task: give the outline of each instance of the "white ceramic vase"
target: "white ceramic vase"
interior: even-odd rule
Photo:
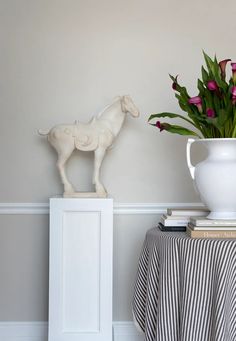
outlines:
[[[214,219],[236,219],[236,138],[212,138],[208,139],[198,139],[200,140],[189,139],[187,143],[186,154],[187,152],[187,162],[193,181],[202,201],[209,209],[211,211],[207,218]],[[206,159],[198,164],[194,167],[191,163],[191,143],[204,144],[208,151],[208,155]]]

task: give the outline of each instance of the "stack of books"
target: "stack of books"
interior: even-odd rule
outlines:
[[[225,238],[227,239],[236,238],[236,220],[216,220],[208,219],[205,217],[191,217],[189,222],[187,226],[187,234],[192,238]]]
[[[158,225],[159,229],[163,231],[186,231],[187,226],[190,221],[190,217],[199,217],[206,216],[210,213],[209,212],[206,208],[202,207],[198,207],[200,208],[181,208],[183,209],[175,208],[168,208],[167,210],[167,214],[162,215],[160,219],[160,221]]]

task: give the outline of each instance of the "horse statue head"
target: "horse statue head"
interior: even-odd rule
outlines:
[[[121,107],[121,108],[124,113],[129,113],[134,117],[139,117],[140,113],[138,109],[134,103],[132,99],[129,95],[125,95],[120,97]]]

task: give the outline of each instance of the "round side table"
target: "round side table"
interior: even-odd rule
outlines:
[[[236,341],[236,239],[190,239],[185,232],[162,232],[156,227],[147,232],[142,251],[140,256],[133,301],[133,311],[134,319],[139,328],[145,333],[145,340],[154,341]]]

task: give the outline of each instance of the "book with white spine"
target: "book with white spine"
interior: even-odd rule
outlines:
[[[166,214],[164,214],[162,215],[163,219],[168,220],[190,220],[190,216],[182,215],[184,216],[173,216],[175,215],[170,216]]]
[[[163,214],[161,217],[160,222],[165,226],[185,226],[185,228],[190,221],[190,215],[173,215]],[[198,214],[202,216],[203,212],[201,211],[199,211]],[[209,214],[208,213],[208,211],[205,211],[205,215]],[[182,213],[187,213],[183,211]],[[197,214],[195,211],[195,215]],[[193,211],[188,211],[191,212]]]
[[[191,217],[190,219],[190,223],[194,226],[217,226],[221,227],[230,226],[236,226],[236,220],[226,220],[218,219],[216,220],[212,219],[208,219],[205,217],[200,217],[194,218],[196,217]]]
[[[167,215],[170,216],[186,216],[190,217],[191,216],[205,216],[209,214],[209,210],[205,207],[201,207],[191,208],[185,207],[187,208],[168,208],[167,211]]]
[[[215,226],[217,225],[211,226],[204,226],[206,225],[200,226],[196,226],[191,223],[188,223],[187,227],[193,231],[218,231],[216,232],[223,231],[236,231],[236,226]]]
[[[165,215],[162,215],[160,219],[160,222],[165,226],[186,226],[188,224],[189,220],[189,218],[179,219],[179,217],[175,217],[175,218],[172,217],[171,219],[165,218]]]

